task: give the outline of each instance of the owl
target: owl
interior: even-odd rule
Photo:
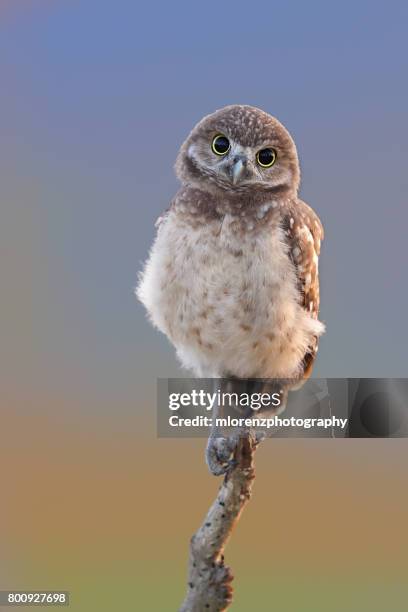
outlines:
[[[310,375],[324,325],[318,320],[319,304],[318,260],[323,232],[322,224],[314,211],[298,197],[300,170],[296,146],[288,131],[276,118],[257,108],[245,105],[231,105],[206,116],[196,125],[180,148],[175,167],[181,186],[168,209],[158,220],[156,237],[136,291],[152,322],[172,343],[183,366],[193,372],[195,376],[249,379],[301,379]]]
[[[298,386],[299,382],[310,376],[324,325],[318,320],[319,302],[318,259],[323,232],[322,224],[314,211],[298,197],[300,170],[296,147],[289,133],[277,119],[259,109],[244,105],[232,105],[205,117],[196,125],[181,147],[176,162],[176,173],[182,184],[167,210],[158,220],[156,237],[136,291],[138,297],[145,307],[153,324],[166,335],[175,348],[182,365],[198,377],[219,378],[228,385],[228,390],[242,389],[242,382],[250,389],[262,382],[270,391],[277,383],[286,399],[288,389]],[[224,473],[234,464],[233,455],[241,432],[220,433],[213,427],[207,447],[206,459],[211,472],[216,475]],[[282,391],[281,380],[290,381]]]

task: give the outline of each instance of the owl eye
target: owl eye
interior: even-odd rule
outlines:
[[[214,138],[211,145],[213,152],[217,155],[222,156],[226,154],[227,154],[230,149],[230,143],[227,137],[221,134],[217,134]]]
[[[277,156],[275,149],[271,148],[266,148],[259,151],[256,156],[257,161],[260,166],[266,168],[271,167],[275,163]]]

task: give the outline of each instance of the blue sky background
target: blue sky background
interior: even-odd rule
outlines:
[[[178,372],[171,347],[144,321],[144,313],[132,296],[132,288],[154,235],[153,222],[178,188],[172,167],[179,145],[197,120],[217,108],[233,102],[254,104],[276,115],[288,127],[297,142],[303,170],[301,194],[319,213],[327,231],[321,259],[322,289],[322,317],[328,325],[315,374],[321,376],[364,375],[393,376],[406,375],[406,313],[407,141],[407,5],[403,2],[259,2],[251,8],[244,2],[173,3],[97,2],[52,2],[40,1],[5,3],[0,14],[0,68],[2,80],[0,193],[3,213],[2,231],[8,255],[3,262],[10,317],[4,333],[21,368],[36,385],[46,373],[58,390],[75,382],[86,392],[114,396],[135,390],[135,381]],[[33,340],[25,346],[28,330]],[[21,352],[16,348],[21,333]]]

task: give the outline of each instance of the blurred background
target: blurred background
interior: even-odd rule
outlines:
[[[139,3],[129,0],[0,0],[0,293],[0,428],[1,520],[0,589],[70,589],[73,611],[175,611],[184,594],[189,537],[200,522],[220,483],[207,473],[203,458],[204,440],[157,439],[155,428],[156,377],[183,376],[166,339],[151,328],[132,291],[154,235],[154,222],[178,187],[172,167],[180,143],[200,117],[228,103],[251,103],[275,115],[288,127],[297,142],[303,173],[301,195],[321,216],[327,233],[321,257],[322,314],[328,330],[321,343],[315,377],[407,376],[407,245],[407,5],[404,1],[274,2]],[[407,440],[283,440],[267,441],[258,452],[255,494],[226,552],[236,578],[235,612],[278,610],[292,612],[406,610],[408,546]]]

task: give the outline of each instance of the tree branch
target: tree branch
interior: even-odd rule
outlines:
[[[226,474],[216,499],[211,506],[203,523],[191,539],[188,578],[188,589],[187,594],[179,612],[219,612],[227,609],[232,600],[232,589],[231,582],[233,578],[230,568],[224,565],[224,558],[223,551],[234,526],[237,522],[244,507],[251,497],[253,481],[255,477],[254,466],[254,455],[258,442],[252,433],[246,432],[239,440],[234,456],[235,464]]]

